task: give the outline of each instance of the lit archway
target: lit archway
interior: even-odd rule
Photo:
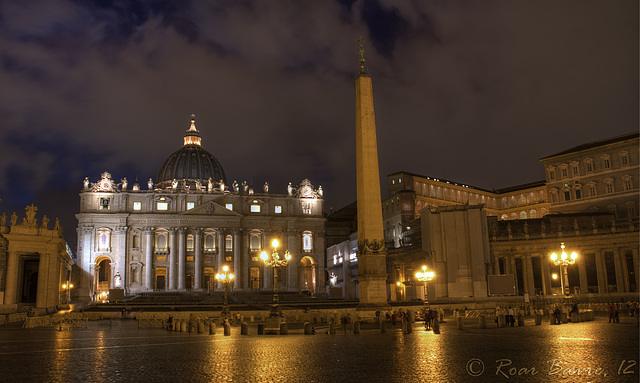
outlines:
[[[300,264],[300,278],[299,285],[301,291],[307,291],[311,293],[311,294],[315,294],[316,290],[316,283],[315,270],[316,266],[312,258],[308,256],[306,256],[301,259]]]

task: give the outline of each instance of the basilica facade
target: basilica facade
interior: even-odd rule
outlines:
[[[325,281],[324,204],[322,187],[315,188],[307,178],[295,186],[289,183],[284,194],[271,193],[267,182],[257,190],[246,182],[229,184],[224,170],[216,158],[202,147],[200,135],[193,117],[181,148],[169,156],[160,169],[157,178],[141,185],[136,182],[131,186],[125,177],[118,182],[106,171],[94,182],[86,178],[80,196],[80,211],[78,215],[77,284],[75,298],[81,300],[98,299],[111,289],[123,289],[127,295],[149,292],[209,292],[224,288],[214,279],[225,265],[235,274],[232,290],[246,292],[271,291],[275,279],[280,291],[317,293],[324,290]],[[271,242],[277,238],[281,246],[276,250],[281,254],[288,250],[293,255],[287,266],[276,269],[278,275],[274,280],[273,269],[265,266],[259,256],[263,250],[272,253]]]

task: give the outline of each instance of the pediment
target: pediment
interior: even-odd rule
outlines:
[[[211,215],[220,216],[237,217],[241,217],[243,215],[228,209],[221,205],[211,201],[197,206],[180,214],[187,215]]]

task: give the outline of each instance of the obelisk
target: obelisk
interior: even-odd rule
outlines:
[[[360,38],[360,63],[361,71],[355,81],[356,115],[356,160],[357,182],[358,246],[357,258],[358,262],[359,307],[387,306],[386,281],[387,277],[386,266],[386,253],[384,239],[376,133],[371,77],[366,73],[362,38]]]

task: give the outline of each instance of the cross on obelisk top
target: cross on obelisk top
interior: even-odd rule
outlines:
[[[355,41],[359,42],[359,45],[360,61],[361,71],[364,72],[365,62],[364,55],[364,51],[363,44],[365,40],[364,40],[361,35],[358,40]]]

